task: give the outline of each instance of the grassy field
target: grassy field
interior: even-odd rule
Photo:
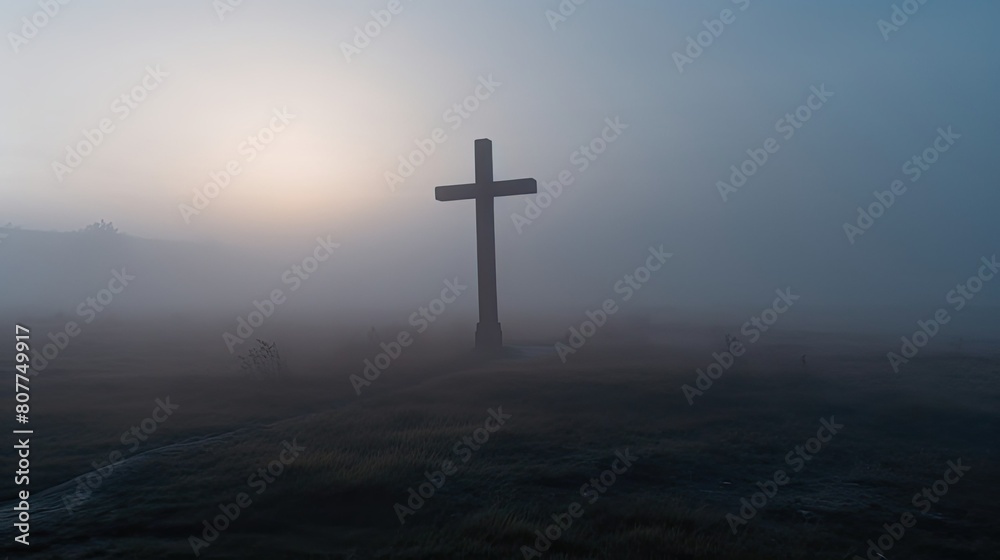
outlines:
[[[109,355],[78,352],[33,379],[32,500],[31,549],[11,548],[12,558],[193,558],[192,536],[204,540],[199,558],[344,558],[757,559],[786,558],[839,559],[867,556],[868,540],[891,539],[886,559],[997,558],[1000,551],[998,440],[1000,424],[1000,362],[991,354],[927,354],[893,375],[877,343],[849,341],[824,345],[813,335],[800,335],[752,348],[690,405],[680,389],[711,361],[711,344],[591,345],[563,364],[553,355],[485,362],[444,350],[446,341],[434,340],[404,356],[358,397],[348,380],[369,350],[362,343],[342,352],[333,369],[274,382],[203,373],[193,366],[176,374],[160,373],[159,350],[137,344]],[[971,468],[925,511],[913,504],[913,496],[943,478],[950,460]],[[121,434],[152,416],[156,401],[168,397],[177,408],[139,443],[123,444]],[[117,451],[124,457],[84,499],[77,480]],[[740,517],[743,498],[748,500],[780,470],[788,477],[749,518]],[[831,418],[843,426],[806,460],[795,454]],[[567,526],[539,556],[523,547],[547,547],[538,534],[554,523],[553,514]],[[206,541],[204,523],[236,507],[239,515]],[[431,497],[408,504],[409,493],[442,469]],[[897,538],[882,535],[908,511],[916,522]],[[13,494],[5,487],[4,523],[9,528]],[[620,471],[609,485],[599,477],[614,465]],[[491,409],[504,415],[503,425],[488,421]],[[636,457],[624,469],[615,452]],[[733,532],[727,513],[744,520]],[[800,357],[809,347],[808,366]],[[271,464],[271,476],[258,473]]]

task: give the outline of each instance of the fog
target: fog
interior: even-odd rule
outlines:
[[[508,334],[547,324],[544,336],[559,336],[610,297],[621,303],[621,317],[728,324],[735,329],[786,289],[802,298],[781,326],[835,331],[904,333],[945,306],[957,317],[948,333],[995,336],[1000,289],[988,281],[959,308],[948,295],[991,261],[1000,239],[995,153],[998,144],[996,2],[926,3],[893,31],[879,25],[894,15],[890,4],[855,1],[826,5],[738,0],[695,5],[677,2],[587,2],[557,18],[558,2],[407,2],[366,44],[356,36],[384,5],[333,7],[321,2],[245,3],[222,12],[210,2],[71,3],[24,41],[12,40],[2,59],[6,86],[0,92],[0,224],[0,307],[5,315],[85,317],[78,309],[123,271],[135,277],[99,315],[200,318],[221,333],[278,289],[288,298],[274,309],[276,320],[321,319],[363,333],[373,326],[405,322],[454,280],[470,286],[447,310],[447,321],[472,327],[476,319],[475,203],[435,201],[433,187],[475,181],[473,140],[493,139],[495,179],[537,178],[540,195],[497,198],[495,205],[500,317]],[[652,248],[671,255],[626,302],[615,286],[646,263]],[[17,34],[38,8],[30,2],[0,6],[3,28]],[[75,232],[101,219],[115,223],[118,235]],[[335,244],[313,272],[285,274]],[[75,159],[68,151],[99,135],[91,154]],[[688,38],[713,29],[719,34],[699,49]],[[399,163],[429,142],[410,173]],[[754,170],[741,186],[738,168]]]

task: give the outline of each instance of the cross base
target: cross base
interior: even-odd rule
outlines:
[[[492,352],[502,349],[502,330],[499,322],[493,323],[478,322],[475,337],[475,345],[477,351]]]

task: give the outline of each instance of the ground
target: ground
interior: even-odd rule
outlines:
[[[878,339],[790,333],[753,346],[690,404],[683,391],[712,360],[713,342],[675,344],[667,331],[630,344],[593,340],[564,364],[552,353],[483,362],[439,338],[401,358],[358,396],[348,380],[369,350],[362,345],[343,351],[325,372],[290,371],[281,381],[247,379],[232,371],[209,374],[183,365],[194,353],[166,362],[166,344],[120,344],[115,352],[95,353],[100,339],[129,328],[121,325],[98,329],[32,380],[31,547],[8,547],[16,558],[193,558],[262,558],[368,558],[729,559],[868,557],[869,540],[891,545],[878,551],[888,559],[997,558],[1000,551],[998,432],[1000,425],[1000,358],[994,351],[928,352],[894,374]],[[122,433],[152,417],[145,441],[121,440]],[[422,503],[409,494],[429,478],[439,485]],[[3,523],[10,527],[13,494],[4,495]],[[613,466],[619,471],[606,487],[599,477]],[[76,479],[89,473],[96,490],[89,491]],[[124,457],[112,468],[102,467],[114,451]],[[153,413],[166,398],[177,410]],[[913,500],[927,487],[936,501]],[[275,476],[254,474],[270,464]],[[899,523],[906,513],[913,515],[911,527]],[[206,531],[205,520],[224,529]],[[538,538],[548,529],[554,543]],[[956,464],[963,476],[947,473]]]

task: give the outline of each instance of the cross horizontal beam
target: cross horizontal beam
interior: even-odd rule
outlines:
[[[435,188],[435,198],[439,201],[449,201],[475,199],[480,197],[489,198],[537,193],[537,181],[533,179],[519,179],[515,180],[497,181],[490,183],[477,183],[457,185],[441,186]]]

